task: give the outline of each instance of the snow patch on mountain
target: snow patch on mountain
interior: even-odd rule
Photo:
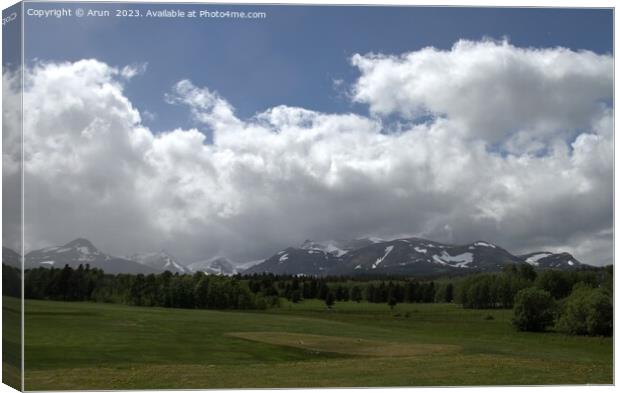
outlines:
[[[539,264],[539,260],[549,256],[553,254],[549,252],[543,252],[530,256],[524,261],[533,266],[538,266]],[[572,266],[572,263],[568,263],[571,264]]]
[[[321,252],[330,254],[339,257],[345,255],[348,251],[340,247],[337,243],[333,241],[321,242],[316,242],[307,240],[302,244],[301,249],[307,250],[311,253]]]
[[[438,263],[449,266],[463,268],[470,267],[467,265],[473,261],[473,253],[467,252],[453,256],[444,251],[439,255],[433,255],[433,260]]]
[[[474,246],[479,246],[483,247],[496,248],[496,246],[492,244],[482,241],[478,241],[473,243]]]
[[[77,247],[77,250],[83,254],[88,255],[92,254],[91,253],[88,247],[82,246],[81,247]]]
[[[385,248],[385,252],[383,256],[377,259],[375,263],[373,263],[371,268],[374,269],[380,264],[381,264],[394,248],[394,246],[392,245]]]
[[[168,261],[164,266],[164,268],[172,267],[173,268],[180,271],[185,271],[185,268],[173,261]]]

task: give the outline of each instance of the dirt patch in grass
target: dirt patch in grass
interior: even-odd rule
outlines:
[[[315,352],[323,352],[365,356],[384,357],[403,357],[438,353],[455,352],[461,349],[459,346],[439,344],[420,344],[402,343],[346,337],[282,332],[238,332],[225,335],[247,340],[283,346],[293,347]]]

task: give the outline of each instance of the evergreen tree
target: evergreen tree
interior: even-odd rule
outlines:
[[[450,303],[453,301],[454,297],[454,287],[452,283],[448,283],[446,286],[445,293],[445,302]]]
[[[299,289],[292,291],[291,297],[291,301],[294,303],[297,303],[301,301],[301,293]]]
[[[359,303],[361,302],[362,298],[362,292],[359,286],[356,285],[355,287],[354,285],[351,291],[351,300],[356,302]]]
[[[325,303],[328,309],[332,309],[332,308],[335,303],[335,298],[334,294],[330,291],[328,291],[325,298]]]

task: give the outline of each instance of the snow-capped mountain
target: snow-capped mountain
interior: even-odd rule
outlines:
[[[189,269],[181,264],[173,257],[164,250],[158,252],[134,254],[129,259],[142,265],[161,271],[169,271],[173,273],[188,273]]]
[[[76,269],[80,264],[84,266],[89,265],[93,268],[101,269],[108,273],[112,274],[127,273],[131,274],[140,273],[146,274],[159,272],[158,270],[148,267],[127,259],[111,256],[100,251],[87,239],[79,238],[68,243],[62,246],[49,247],[27,253],[25,257],[25,268],[49,267],[62,268],[66,265]]]
[[[463,245],[454,245],[441,243],[419,238],[404,238],[393,240],[371,239],[359,239],[347,243],[306,241],[301,247],[291,247],[281,251],[257,265],[245,271],[244,274],[267,272],[277,274],[310,275],[342,275],[365,274],[382,275],[386,274],[429,275],[490,271],[500,271],[505,265],[529,263],[541,268],[573,268],[582,264],[568,253],[555,254],[547,253],[536,253],[523,256],[516,256],[496,245],[482,240]]]
[[[187,266],[191,272],[203,272],[208,274],[223,275],[233,275],[238,273],[239,271],[235,266],[232,261],[224,257],[220,257],[218,256],[205,261],[201,261],[195,262]]]
[[[565,252],[563,253],[553,253],[545,251],[538,252],[522,255],[519,257],[526,262],[538,268],[574,269],[582,265],[584,265],[578,261],[570,254]]]

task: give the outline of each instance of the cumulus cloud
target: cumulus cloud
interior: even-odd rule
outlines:
[[[236,116],[234,106],[219,93],[185,79],[177,83],[166,97],[168,103],[187,106],[202,129],[177,129],[155,134],[142,124],[140,114],[124,94],[124,71],[95,60],[40,64],[27,71],[24,99],[27,108],[25,129],[26,231],[29,248],[60,243],[85,235],[107,252],[123,254],[164,247],[186,263],[216,255],[226,255],[238,261],[256,260],[304,240],[346,239],[370,235],[385,237],[416,235],[439,241],[463,243],[479,239],[495,242],[516,253],[542,249],[567,250],[586,263],[611,263],[612,193],[613,154],[612,143],[611,74],[611,57],[561,49],[526,49],[495,42],[458,42],[449,52],[429,48],[399,56],[355,55],[351,61],[362,73],[353,86],[353,100],[369,104],[371,116],[348,113],[324,113],[285,105],[274,107],[245,120]],[[536,150],[515,148],[535,142]],[[433,114],[422,122],[415,119],[423,114]],[[518,144],[514,135],[529,134]],[[395,124],[383,116],[399,116]],[[207,142],[206,130],[214,136]]]
[[[432,47],[396,56],[388,56],[380,54],[355,55],[350,62],[361,71],[361,76],[354,86],[352,94],[355,101],[368,104],[373,114],[382,115],[395,113],[408,118],[430,115],[443,116],[460,123],[470,136],[483,138],[490,142],[512,141],[508,146],[520,150],[538,149],[544,146],[541,142],[556,136],[569,137],[589,127],[594,113],[602,109],[612,97],[613,60],[611,56],[605,56],[586,51],[575,52],[564,48],[535,49],[514,47],[506,41],[500,42],[488,40],[483,42],[459,41],[449,50],[439,50]]]
[[[21,89],[21,73],[19,69],[2,74],[3,111],[2,116],[3,123],[2,136],[2,170],[3,194],[2,205],[3,246],[17,250],[21,250],[21,168],[22,159],[21,152],[21,97],[18,93]]]

